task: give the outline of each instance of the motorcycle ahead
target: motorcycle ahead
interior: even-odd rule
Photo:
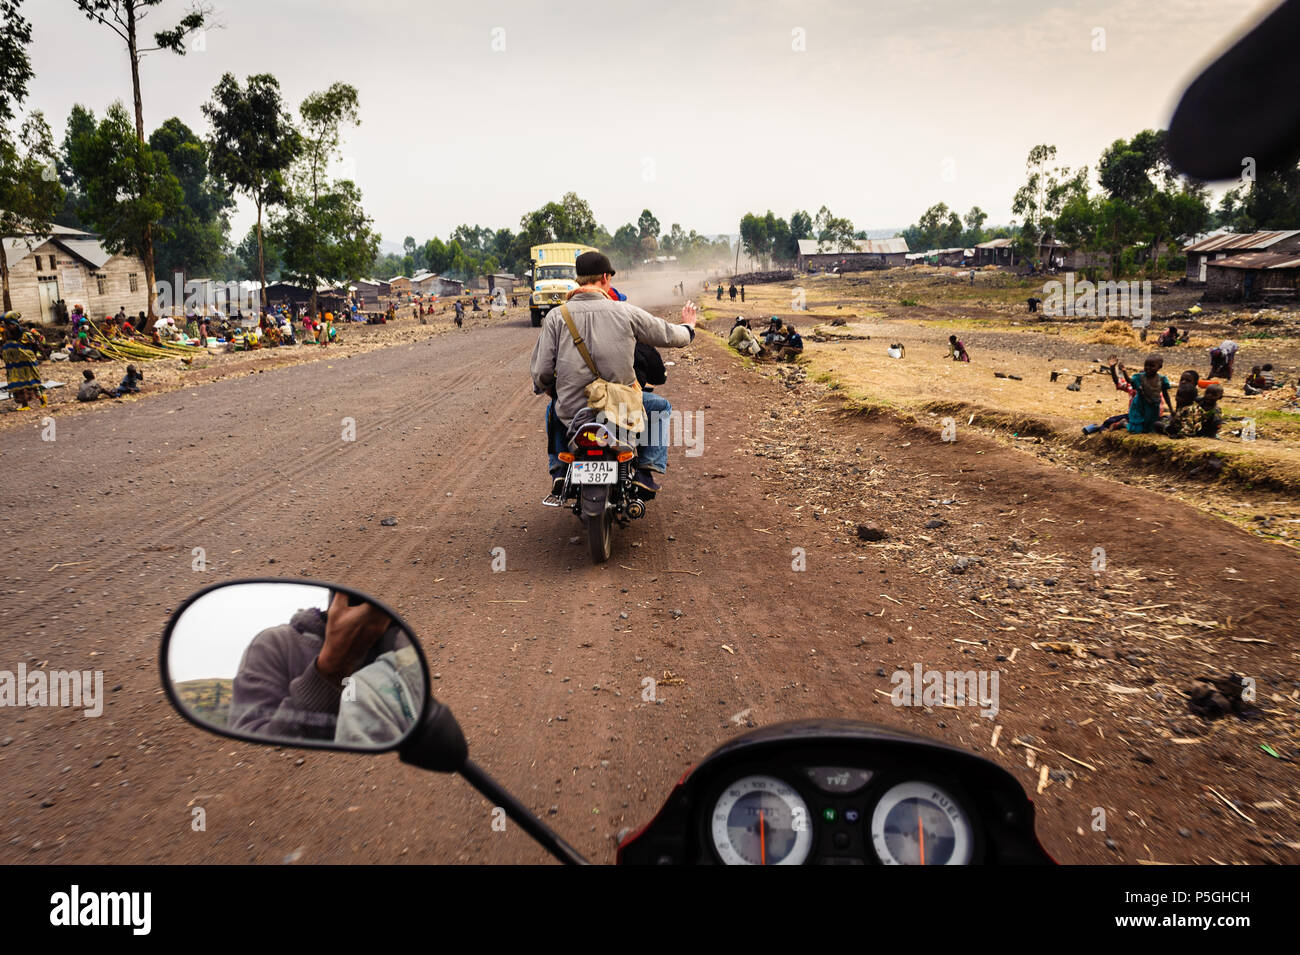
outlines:
[[[591,559],[596,563],[606,562],[611,554],[613,526],[617,523],[624,525],[645,515],[645,500],[652,499],[654,494],[638,487],[632,481],[637,449],[607,425],[593,420],[587,423],[576,423],[568,445],[569,451],[558,455],[568,466],[561,493],[548,496],[543,502],[546,506],[561,507],[569,506],[585,527]]]
[[[1035,837],[1033,805],[1012,775],[987,760],[953,747],[896,729],[845,720],[803,720],[756,729],[728,741],[682,777],[655,818],[619,843],[617,864],[704,865],[1054,864]],[[457,773],[557,859],[566,864],[588,864],[584,857],[469,758],[466,740],[449,708],[431,697],[429,666],[413,633],[399,615],[372,596],[344,587],[307,580],[251,579],[213,585],[194,594],[174,613],[165,630],[161,650],[162,685],[172,705],[188,720],[215,734],[258,743],[376,754],[395,750],[402,761],[434,772]]]

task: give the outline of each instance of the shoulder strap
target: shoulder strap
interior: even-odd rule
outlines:
[[[597,378],[602,378],[585,343],[579,334],[570,312],[566,304],[561,304],[560,310],[574,343],[592,374]]]

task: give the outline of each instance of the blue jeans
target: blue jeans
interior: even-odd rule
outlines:
[[[668,451],[666,442],[669,436],[668,418],[671,411],[671,404],[665,397],[653,392],[643,392],[642,401],[647,417],[648,433],[641,439],[647,443],[639,444],[638,465],[659,473],[666,473]],[[567,450],[566,427],[557,419],[552,423],[553,407],[553,401],[547,406],[545,419],[548,423],[548,466],[551,477],[563,477],[568,466],[559,460],[558,454]]]
[[[668,452],[666,443],[669,436],[669,415],[672,411],[669,400],[654,392],[643,392],[642,400],[647,419],[648,434],[643,436],[643,440],[656,443],[641,444],[638,455],[638,464],[654,472],[666,473]]]

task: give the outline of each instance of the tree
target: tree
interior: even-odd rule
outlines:
[[[813,220],[813,232],[819,243],[827,245],[835,251],[850,251],[854,250],[854,227],[849,219],[834,216],[824,204]]]
[[[589,204],[573,192],[567,192],[562,198],[560,203],[567,225],[565,241],[571,241],[587,244],[592,243],[599,228]]]
[[[1054,220],[1069,199],[1087,191],[1087,166],[1073,173],[1068,167],[1055,165],[1057,150],[1054,145],[1040,144],[1030,150],[1026,161],[1027,181],[1015,193],[1012,206],[1013,213],[1022,219],[1021,235],[1017,247],[1022,256],[1034,257],[1038,247],[1053,237]]]
[[[15,119],[19,108],[26,98],[28,85],[34,74],[27,48],[31,41],[31,25],[21,13],[22,0],[0,0],[0,65],[0,127],[7,131],[11,122]]]
[[[240,279],[259,280],[263,273],[272,283],[280,278],[283,260],[283,249],[276,236],[264,230],[260,237],[256,226],[251,226],[234,252],[240,264]]]
[[[63,191],[54,172],[55,153],[52,134],[41,112],[35,110],[25,119],[16,137],[11,130],[11,124],[27,94],[27,86],[33,74],[27,49],[31,34],[30,25],[21,13],[19,0],[0,0],[0,171],[0,237],[45,233],[63,198]],[[12,308],[11,292],[6,250],[0,248],[0,284],[5,312]]]
[[[640,215],[637,222],[638,234],[641,239],[648,237],[655,237],[659,234],[660,228],[659,220],[653,215],[649,209],[644,209]]]
[[[1237,186],[1225,195],[1214,218],[1218,225],[1242,232],[1289,229],[1300,223],[1300,165],[1292,162],[1256,170],[1256,179],[1248,185]]]
[[[13,137],[6,128],[0,136],[0,236],[25,236],[45,233],[55,212],[62,203],[63,190],[53,172],[55,152],[52,134],[41,112],[35,111],[24,122],[17,137]],[[3,311],[12,309],[9,269],[5,252],[0,249],[0,283],[3,293]]]
[[[155,47],[140,46],[139,27],[154,8],[160,5],[164,0],[73,0],[90,21],[112,30],[126,45],[131,69],[136,140],[141,147],[145,146],[144,124],[139,69],[140,59],[149,53],[164,50],[183,56],[186,52],[184,44],[188,37],[204,28],[210,16],[210,9],[196,5],[172,28],[159,31],[154,34]],[[152,222],[144,222],[137,253],[144,263],[148,293],[149,326],[154,322],[154,287],[155,275]],[[148,195],[154,189],[149,183],[139,182],[133,191],[140,196]],[[153,163],[141,161],[136,164],[136,175],[143,175],[153,168]]]
[[[963,223],[960,215],[942,202],[929,207],[922,215],[916,224],[905,229],[902,234],[911,249],[922,251],[956,247],[963,239]]]
[[[966,228],[961,237],[959,244],[964,248],[970,248],[986,240],[984,224],[988,217],[987,213],[977,206],[973,206],[963,219]]]
[[[350,180],[338,180],[321,186],[317,192],[297,191],[280,218],[274,221],[273,232],[284,245],[285,274],[311,290],[311,308],[314,313],[318,309],[317,288],[320,278],[333,283],[346,283],[363,277],[378,253],[380,238],[362,209],[360,189]]]
[[[84,191],[74,171],[70,157],[77,149],[79,144],[94,134],[96,121],[92,112],[80,104],[74,104],[70,111],[60,149],[59,179],[64,191],[63,206],[52,219],[57,224],[80,229],[87,228],[83,213],[85,205]]]
[[[115,101],[92,130],[71,140],[66,158],[83,191],[82,214],[108,250],[115,253],[126,252],[141,258],[152,251],[155,238],[166,239],[170,234],[159,224],[173,215],[184,200],[180,184],[168,167],[167,160],[134,135],[130,118],[121,101]],[[153,319],[154,293],[152,266],[146,261],[146,277],[151,323]]]
[[[445,272],[450,268],[454,257],[449,248],[441,239],[436,237],[425,243],[423,256],[426,268],[435,273],[440,274]]]
[[[616,267],[630,268],[634,263],[639,250],[640,234],[637,226],[631,223],[626,223],[615,232],[609,244],[609,253]]]
[[[1168,188],[1175,176],[1168,160],[1165,130],[1147,130],[1137,133],[1131,141],[1116,140],[1103,152],[1098,164],[1098,183],[1112,197],[1137,205],[1155,193],[1161,183]]]
[[[1069,245],[1087,251],[1106,253],[1109,257],[1111,277],[1118,278],[1123,262],[1123,254],[1142,234],[1143,226],[1139,209],[1122,200],[1101,196],[1093,197],[1084,192],[1075,192],[1069,196],[1059,210],[1054,223],[1055,232]]]
[[[242,89],[233,74],[225,73],[214,89],[212,99],[201,108],[212,127],[209,142],[212,171],[229,193],[237,191],[251,199],[255,205],[259,263],[257,273],[262,289],[262,306],[266,306],[266,279],[263,216],[269,208],[281,205],[286,199],[285,174],[302,149],[302,140],[282,105],[278,81],[270,74],[257,74],[248,77]]]
[[[150,135],[149,146],[160,158],[165,158],[170,171],[177,179],[182,191],[183,203],[159,223],[169,237],[154,243],[158,270],[167,276],[180,271],[186,275],[212,271],[222,263],[229,230],[228,210],[235,204],[220,188],[210,175],[207,146],[180,119],[172,117]]]
[[[1148,252],[1155,265],[1161,245],[1167,238],[1194,235],[1202,230],[1211,218],[1204,185],[1180,178],[1170,164],[1167,153],[1165,130],[1148,130],[1137,133],[1130,141],[1116,140],[1103,152],[1098,165],[1098,182],[1110,198],[1126,203],[1139,212]]]
[[[274,226],[284,246],[285,271],[311,291],[310,310],[318,312],[318,281],[322,278],[340,282],[360,278],[378,253],[379,240],[362,208],[360,191],[351,180],[329,180],[328,164],[338,156],[343,124],[360,125],[357,89],[345,83],[335,83],[324,91],[308,94],[298,109],[302,120],[302,151],[291,171],[289,200]]]

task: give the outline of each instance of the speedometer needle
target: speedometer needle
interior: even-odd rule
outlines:
[[[920,865],[925,866],[925,855],[924,832],[923,822],[919,805],[917,811],[918,833],[920,860]]]
[[[760,851],[761,865],[766,865],[765,830],[765,821],[763,812],[760,808],[759,816],[760,828]]]

